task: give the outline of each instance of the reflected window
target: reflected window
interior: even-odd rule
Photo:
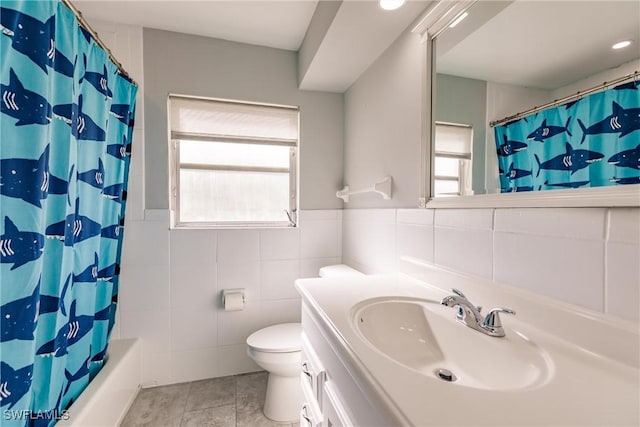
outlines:
[[[473,131],[471,126],[462,124],[435,122],[435,131],[434,170],[434,196],[452,196],[473,194],[471,179]]]

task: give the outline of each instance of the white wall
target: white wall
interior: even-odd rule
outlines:
[[[117,321],[113,333],[114,338],[138,338],[142,340],[143,366],[142,377],[144,386],[167,384],[246,372],[260,369],[246,355],[246,337],[254,331],[270,324],[300,321],[300,299],[294,288],[294,280],[299,277],[314,277],[322,266],[340,262],[342,211],[333,209],[301,211],[299,229],[206,230],[169,230],[169,212],[165,209],[145,209],[145,156],[144,109],[143,36],[142,28],[106,22],[92,22],[91,24],[140,86],[128,194]],[[246,310],[226,313],[221,307],[220,293],[224,288],[246,288]],[[147,155],[147,168],[164,168],[155,161],[150,161]],[[302,150],[313,153],[315,148],[302,146]]]
[[[567,96],[572,95],[579,91],[583,91],[590,88],[634,72],[640,69],[640,59],[636,59],[619,66],[591,76],[566,86],[557,89],[551,92],[551,96],[549,100],[560,99]]]
[[[388,48],[345,94],[345,109],[344,134],[346,143],[344,149],[344,183],[355,189],[370,187],[373,183],[387,175],[393,176],[393,199],[380,204],[380,196],[376,194],[366,194],[353,198],[348,207],[370,207],[375,206],[396,207],[417,206],[420,190],[419,181],[421,161],[419,155],[420,151],[422,124],[421,117],[422,105],[422,62],[424,57],[418,36],[406,31]]]
[[[639,321],[640,291],[640,208],[556,208],[550,209],[443,209],[437,210],[415,209],[361,209],[345,210],[343,216],[343,261],[368,273],[386,273],[400,271],[419,276],[421,264],[431,264],[510,285],[593,310],[637,322]]]

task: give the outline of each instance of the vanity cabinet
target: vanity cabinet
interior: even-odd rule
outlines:
[[[398,425],[398,421],[388,414],[381,410],[381,406],[376,401],[376,397],[371,391],[371,385],[363,382],[348,359],[340,355],[343,350],[335,340],[335,334],[323,329],[328,327],[308,305],[303,304],[302,313],[303,333],[302,338],[301,381],[304,398],[300,416],[300,427],[386,426]]]

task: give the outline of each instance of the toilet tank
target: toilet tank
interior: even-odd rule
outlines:
[[[336,265],[331,265],[320,268],[319,273],[320,278],[334,277],[357,276],[363,276],[364,274],[357,270],[347,265],[343,264],[338,264]]]

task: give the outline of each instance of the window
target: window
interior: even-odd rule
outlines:
[[[474,193],[471,187],[471,177],[473,132],[471,126],[458,124],[435,122],[435,131],[434,170],[434,196],[469,195]]]
[[[297,164],[299,108],[169,95],[170,148],[172,169],[171,178],[171,200],[172,224],[176,227],[255,226],[295,226],[297,210]]]

